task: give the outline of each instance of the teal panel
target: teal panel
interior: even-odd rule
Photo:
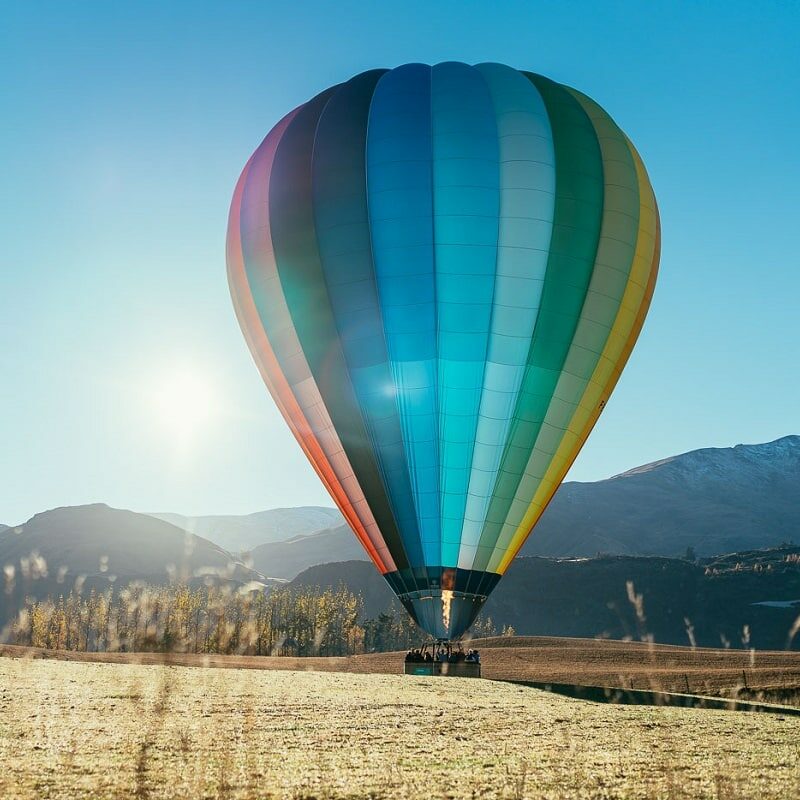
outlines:
[[[453,568],[457,563],[487,355],[492,313],[497,250],[500,170],[495,111],[487,85],[478,69],[459,63],[445,63],[432,67],[431,110],[433,166],[433,213],[438,366],[437,381],[441,509],[441,565]]]

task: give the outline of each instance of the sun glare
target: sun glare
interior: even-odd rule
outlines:
[[[197,371],[181,368],[163,374],[154,382],[151,394],[152,406],[159,431],[166,436],[176,445],[188,446],[198,439],[213,421],[218,411],[218,405],[212,384],[207,378]]]

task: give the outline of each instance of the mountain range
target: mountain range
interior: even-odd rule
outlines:
[[[697,450],[638,467],[606,480],[590,483],[564,483],[521,551],[523,555],[559,557],[589,556],[601,552],[616,554],[679,556],[690,546],[700,557],[769,546],[800,538],[800,436],[788,436],[769,443]]]
[[[595,482],[564,482],[521,551],[521,556],[586,557],[600,553],[627,555],[683,556],[690,547],[698,556],[707,557],[731,552],[775,546],[783,542],[800,540],[800,436],[787,436],[770,443],[695,450],[633,469],[608,479]],[[263,512],[245,517],[205,517],[191,530],[231,550],[250,549],[255,568],[273,577],[291,579],[305,568],[322,563],[367,558],[337,511],[314,507]],[[177,515],[161,515],[180,526]]]
[[[564,482],[519,555],[567,558],[592,556],[597,554],[683,556],[689,548],[702,557],[777,545],[800,538],[800,436],[788,436],[763,444],[696,450],[644,465],[604,480],[588,483]],[[367,558],[336,510],[313,507],[260,512],[246,517],[179,518],[175,515],[161,515],[180,527],[182,519],[199,520],[191,530],[231,550],[250,549],[255,568],[273,577],[290,579],[309,566],[332,561]]]
[[[347,525],[343,524],[337,527],[321,531],[305,536],[298,536],[286,541],[263,544],[253,549],[250,554],[251,562],[254,569],[277,578],[291,579],[310,567],[329,562],[334,554],[336,561],[366,560],[366,556],[361,545]]]
[[[160,583],[177,574],[195,581],[209,577],[240,582],[305,579],[330,562],[365,562],[360,565],[336,568],[358,571],[361,592],[371,592],[366,576],[377,581],[375,592],[387,591],[337,510],[321,507],[271,510],[243,516],[187,517],[175,514],[142,514],[97,504],[55,509],[36,515],[19,527],[0,526],[0,570],[13,573],[14,594],[0,594],[0,616],[23,591],[25,571],[46,569],[46,576],[37,584],[42,591],[57,592],[76,578],[97,586],[141,580]],[[589,483],[568,482],[562,486],[519,555],[546,558],[574,559],[606,554],[617,556],[682,557],[689,550],[702,559],[727,553],[773,547],[800,538],[800,436],[789,436],[766,444],[696,450],[633,469],[606,480]],[[490,605],[515,592],[501,588],[514,583],[515,565],[490,601]],[[537,559],[517,559],[531,570]],[[514,620],[510,605],[502,615]]]
[[[800,540],[800,436],[788,436],[769,443],[697,450],[647,464],[600,482],[564,482],[521,551],[522,556],[587,557],[600,553],[627,555],[683,556],[689,547],[700,557],[778,545],[783,542]],[[264,512],[246,517],[199,518],[215,521],[215,528],[202,527],[191,530],[225,546],[242,519],[247,521],[248,543],[255,568],[273,577],[290,579],[310,565],[367,558],[337,511],[315,507]],[[273,513],[280,513],[284,527],[270,527]],[[259,527],[263,518],[269,525]],[[280,531],[292,531],[281,537]]]

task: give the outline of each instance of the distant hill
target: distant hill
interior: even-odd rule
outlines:
[[[559,635],[639,639],[650,633],[658,643],[690,644],[692,639],[699,646],[751,646],[763,649],[784,649],[791,629],[800,612],[800,548],[779,548],[763,551],[734,554],[696,564],[676,559],[653,557],[604,557],[582,560],[520,559],[514,563],[487,603],[486,613],[521,632],[546,635],[557,630]],[[636,596],[641,595],[642,618],[637,617]],[[760,605],[778,601],[787,604],[782,607]],[[794,648],[800,648],[800,640],[795,639]]]
[[[206,575],[216,579],[241,583],[264,579],[257,573],[236,562],[229,553],[210,541],[190,534],[168,523],[143,514],[111,508],[103,503],[83,506],[59,508],[36,515],[23,525],[0,534],[0,571],[0,582],[13,586],[13,592],[0,592],[0,622],[27,596],[41,597],[69,592],[78,579],[88,587],[103,588],[113,583],[118,586],[137,580],[163,584],[174,577],[185,580],[199,579]]]
[[[696,450],[639,467],[615,477],[592,483],[564,483],[522,550],[522,555],[567,556],[590,556],[600,552],[618,554],[680,556],[691,546],[700,557],[771,546],[800,539],[800,436],[788,436],[771,443]]]
[[[309,535],[292,538],[287,541],[264,544],[252,550],[251,555],[253,568],[269,577],[291,579],[309,567],[330,561],[333,556],[338,560],[365,560],[366,556],[360,543],[347,525],[340,526]]]
[[[800,546],[731,554],[697,563],[658,557],[608,557],[562,560],[539,558],[518,558],[488,600],[484,611],[499,628],[510,624],[518,635],[583,637],[639,640],[650,634],[660,644],[695,644],[699,646],[771,649],[785,649],[791,628],[800,615]],[[300,573],[289,585],[331,587],[343,584],[364,596],[364,616],[373,618],[397,603],[391,591],[370,563],[351,561],[317,566]],[[793,649],[800,649],[800,633],[792,641]],[[637,596],[641,596],[641,619],[637,613]]]
[[[191,517],[170,513],[158,513],[149,515],[212,541],[231,552],[251,551],[259,545],[287,540],[302,535],[308,535],[338,526],[345,522],[338,509],[314,506],[272,509],[247,515],[222,515]]]
[[[346,562],[317,565],[304,570],[289,583],[290,587],[306,587],[335,588],[342,584],[355,593],[361,594],[364,601],[363,614],[364,618],[375,618],[380,613],[399,603],[387,583],[372,563],[358,560],[351,560]]]

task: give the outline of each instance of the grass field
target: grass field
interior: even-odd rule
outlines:
[[[506,682],[326,672],[209,668],[11,658],[0,658],[0,797],[9,800],[59,798],[403,798],[782,798],[800,797],[800,717],[711,710],[603,705],[574,700]],[[380,657],[366,657],[358,666],[378,666]]]

